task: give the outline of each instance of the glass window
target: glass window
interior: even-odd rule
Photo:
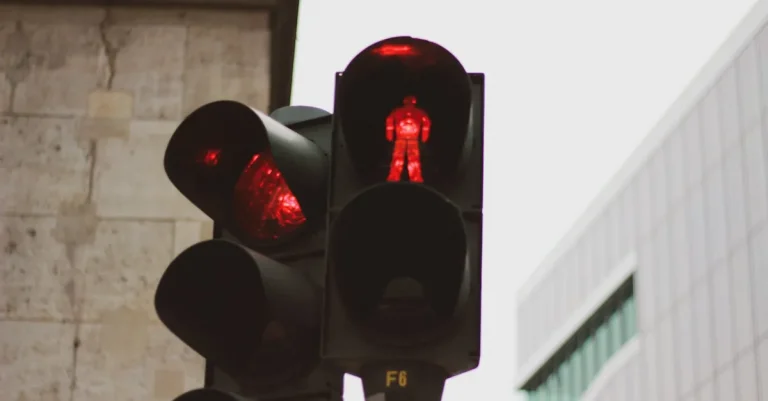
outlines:
[[[548,401],[558,401],[560,396],[559,381],[556,372],[553,372],[547,380],[547,392],[549,396]]]
[[[596,364],[596,370],[598,371],[606,361],[609,355],[609,343],[608,322],[604,320],[600,325],[597,330],[596,337],[597,357]]]
[[[574,401],[578,400],[600,371],[603,365],[629,340],[637,333],[637,317],[636,304],[633,292],[633,277],[623,284],[577,332],[575,332],[565,347],[557,351],[556,358],[549,360],[535,376],[536,386],[527,391],[528,401]]]
[[[622,309],[622,317],[624,321],[624,330],[625,342],[632,338],[636,333],[636,317],[635,300],[633,295],[629,295],[631,296],[624,302]]]
[[[624,344],[625,340],[625,336],[623,333],[623,327],[622,310],[621,305],[617,305],[617,307],[612,314],[610,318],[610,337],[611,346],[609,352],[609,356],[614,354]]]
[[[573,383],[572,381],[573,394],[576,396],[580,396],[583,391],[585,387],[584,385],[585,381],[584,376],[584,368],[582,354],[583,354],[582,349],[583,343],[576,348],[571,357],[571,369],[573,373]]]
[[[570,358],[563,361],[558,372],[558,375],[560,379],[560,392],[564,401],[572,398],[572,372],[570,366]]]
[[[597,369],[596,362],[595,337],[591,332],[584,344],[583,356],[584,360],[584,374],[582,377],[583,381],[583,390],[585,390],[594,377]]]

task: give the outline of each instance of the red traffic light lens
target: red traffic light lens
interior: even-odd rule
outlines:
[[[469,127],[472,98],[472,89],[468,74],[457,58],[440,45],[421,39],[406,37],[394,37],[376,43],[363,50],[351,60],[338,80],[336,118],[343,137],[345,149],[351,160],[352,166],[363,180],[369,183],[404,181],[434,186],[447,179],[457,172],[473,143]]]
[[[416,105],[417,101],[416,96],[405,96],[402,105],[394,109],[388,116],[386,120],[386,140],[393,143],[392,156],[387,181],[393,182],[402,181],[403,172],[407,173],[406,180],[412,182],[419,183],[423,182],[420,145],[428,141],[431,127],[431,121],[427,113]]]
[[[221,149],[207,149],[202,156],[201,161],[205,165],[213,167],[218,165],[220,158]]]
[[[257,241],[273,241],[281,239],[297,230],[306,222],[306,218],[295,196],[291,191],[269,152],[263,152],[253,156],[236,183],[234,198],[234,217],[244,234]]]
[[[412,46],[407,44],[393,44],[385,43],[371,50],[375,54],[385,57],[396,56],[410,56],[418,54],[417,50]]]
[[[467,234],[460,210],[443,195],[426,186],[406,183],[376,185],[361,193],[348,203],[336,217],[329,235],[328,264],[343,306],[349,319],[371,338],[378,342],[402,346],[409,346],[432,340],[444,334],[457,314],[468,294],[466,285],[468,252]]]

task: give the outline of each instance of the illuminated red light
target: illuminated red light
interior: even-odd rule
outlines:
[[[212,149],[205,151],[205,152],[202,158],[202,162],[206,165],[211,166],[216,166],[219,162],[219,157],[221,150],[219,149]]]
[[[295,231],[305,222],[306,218],[296,198],[287,185],[280,171],[276,167],[270,153],[261,153],[254,156],[241,175],[235,187],[234,206],[234,215],[243,231],[252,238],[262,241],[269,240],[276,240]]]
[[[373,48],[372,52],[381,56],[387,57],[390,56],[411,56],[417,54],[416,49],[409,45],[395,44],[384,44],[374,49]]]
[[[425,143],[429,139],[431,127],[431,121],[427,113],[416,105],[417,101],[416,96],[406,96],[403,100],[403,105],[394,109],[386,119],[386,139],[390,142],[394,142],[389,174],[386,180],[393,182],[400,181],[404,167],[406,166],[409,182],[423,183],[420,143]]]

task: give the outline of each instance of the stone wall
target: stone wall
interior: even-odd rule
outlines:
[[[266,109],[269,96],[269,32],[267,16],[262,13],[185,10],[1,6],[0,11],[0,400],[71,401],[170,400],[184,390],[202,385],[203,360],[169,333],[158,320],[152,304],[156,283],[173,256],[192,243],[211,235],[212,223],[176,192],[163,173],[162,159],[167,141],[183,115],[205,102],[225,98],[243,101],[257,108]]]

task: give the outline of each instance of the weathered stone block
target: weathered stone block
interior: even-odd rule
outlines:
[[[96,140],[106,138],[126,138],[130,133],[131,119],[97,118],[83,118],[77,120],[77,133],[83,138]]]
[[[174,243],[173,238],[173,222],[101,221],[97,226],[93,243],[81,245],[82,256],[80,268],[85,275],[84,290],[79,299],[82,304],[82,318],[89,321],[98,320],[123,307],[127,307],[152,318],[155,316],[153,300],[158,280],[171,260]]]
[[[79,6],[53,7],[45,5],[39,6],[22,6],[18,4],[10,4],[8,5],[0,5],[0,21],[10,21],[14,22],[20,20],[26,23],[37,23],[58,24],[65,23],[92,24],[96,25],[105,18],[105,10],[102,8]]]
[[[108,400],[119,401],[148,400],[167,401],[185,391],[202,386],[204,373],[204,360],[175,337],[161,324],[153,324],[146,320],[142,321],[131,310],[125,309],[119,312],[126,315],[113,322],[97,325],[83,325],[81,333],[82,345],[79,349],[77,371],[78,384],[75,393],[74,401],[97,401]]]
[[[163,161],[169,135],[143,135],[124,139],[111,138],[98,141],[94,183],[94,199],[99,215],[108,217],[163,218],[206,220],[205,216],[177,191],[167,178],[163,168]]]
[[[192,26],[189,28],[185,63],[183,113],[187,114],[203,104],[219,99],[230,99],[240,101],[257,109],[266,110],[269,100],[269,43],[270,35],[268,30],[244,30],[233,27],[203,26]]]
[[[14,47],[15,43],[11,40],[16,29],[16,25],[14,21],[5,21],[0,19],[0,48],[3,49],[0,59],[0,112],[9,112],[12,102],[12,88],[11,79],[14,78],[13,73],[17,66],[24,60],[20,60],[19,53]],[[6,74],[6,71],[10,71],[11,75]],[[2,16],[2,9],[0,9],[0,17]]]
[[[261,11],[247,11],[233,12],[225,10],[201,10],[190,10],[185,13],[184,18],[185,22],[191,26],[206,27],[227,27],[250,31],[269,31],[269,14]]]
[[[157,120],[137,120],[135,119],[130,121],[130,135],[134,137],[161,135],[168,139],[173,132],[179,127],[179,121]]]
[[[12,86],[8,75],[4,72],[7,70],[13,70],[18,60],[10,56],[16,56],[12,46],[13,42],[9,43],[8,38],[12,35],[15,30],[15,24],[11,21],[6,21],[0,20],[0,46],[3,50],[3,53],[0,57],[0,112],[5,112],[10,111],[12,91]]]
[[[82,279],[82,273],[73,267],[73,261],[69,259],[66,245],[56,238],[57,219],[53,217],[0,217],[0,245],[2,252],[0,259],[0,319],[29,319],[59,321],[74,319],[73,307],[75,303],[75,288]]]
[[[226,10],[204,9],[167,9],[124,7],[109,7],[110,21],[116,25],[152,25],[175,26],[214,26],[219,27],[226,26],[249,30],[269,30],[269,14],[262,11],[255,11],[239,10],[235,12]]]
[[[121,91],[96,90],[90,93],[88,97],[88,117],[99,119],[130,119],[133,114],[133,103],[134,99],[132,93]]]
[[[73,120],[53,118],[0,117],[0,181],[4,187],[0,194],[0,212],[22,213],[56,213],[63,204],[80,203],[85,201],[88,192],[91,158],[89,141],[78,138],[74,131]]]
[[[75,335],[75,327],[71,324],[53,323],[0,321],[0,373],[0,382],[2,386],[2,400],[9,400],[69,401],[71,380],[73,373],[73,347]]]
[[[159,369],[155,371],[154,382],[153,396],[158,399],[174,399],[185,391],[185,384],[186,380],[184,371],[178,370]]]
[[[25,23],[22,30],[17,33],[18,51],[23,53],[25,62],[18,67],[14,106],[16,112],[35,114],[74,115],[84,115],[86,110],[88,94],[97,87],[103,79],[100,65],[103,48],[98,26],[81,22],[70,21],[66,24],[49,22]]]
[[[114,75],[113,88],[127,90],[134,94],[135,102],[135,117],[147,119],[180,119],[183,88],[182,83],[184,56],[184,46],[187,30],[185,26],[143,25],[118,25],[107,28],[107,40],[114,51]]]
[[[212,238],[213,230],[213,221],[204,222],[184,221],[178,221],[175,223],[174,248],[174,257],[181,253],[181,252],[198,242]]]
[[[89,318],[83,314],[83,299],[88,281],[85,261],[89,258],[87,251],[88,247],[94,244],[99,222],[92,203],[64,205],[57,216],[56,225],[52,231],[52,237],[64,245],[68,262],[72,268],[69,279],[64,286],[66,292],[68,303],[72,309],[74,317],[78,322]]]
[[[183,27],[186,26],[186,16],[189,10],[174,8],[151,8],[119,7],[109,7],[110,22],[116,25],[148,25],[179,26]]]
[[[0,72],[0,113],[2,113],[10,111],[12,102],[11,96],[12,94],[12,87],[7,78],[7,76],[4,72]]]

